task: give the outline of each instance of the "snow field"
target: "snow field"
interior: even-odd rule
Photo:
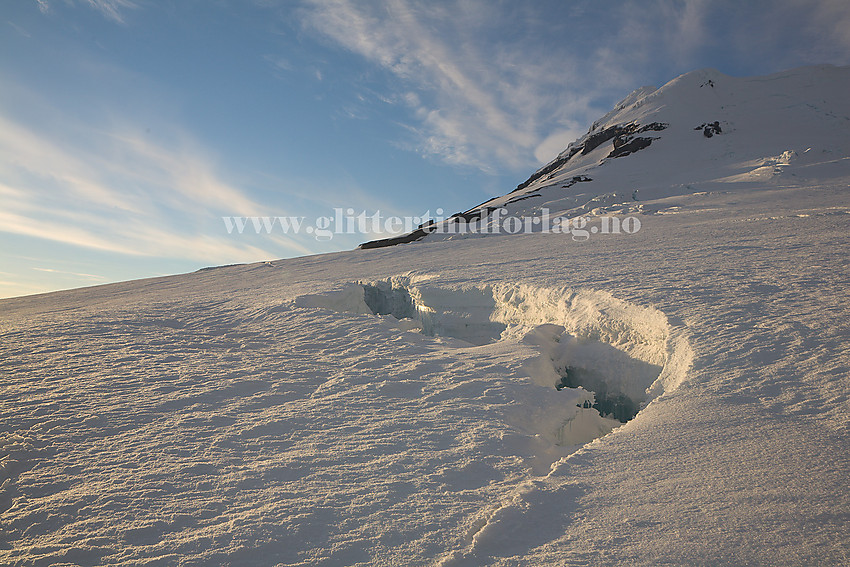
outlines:
[[[0,356],[4,489],[0,562],[11,565],[67,564],[430,565],[443,560],[461,565],[841,564],[846,551],[848,395],[846,294],[850,273],[840,254],[850,234],[846,185],[691,195],[654,204],[677,213],[648,216],[639,235],[577,243],[562,235],[534,235],[433,243],[250,265],[2,301]],[[577,355],[596,364],[614,349],[630,359],[662,367],[637,418],[578,449],[557,438],[573,389],[555,390],[556,361]],[[453,337],[422,334],[419,322],[372,314],[361,282],[386,282],[402,272],[411,287],[435,287],[451,305],[453,291],[476,288],[481,326],[505,325],[499,339],[478,345]],[[564,350],[572,338],[588,351]],[[439,319],[438,301],[423,299]]]
[[[591,131],[633,121],[670,123],[652,144],[629,156],[609,159],[612,140],[520,191],[510,213],[549,209],[641,215],[641,231],[574,242],[567,233],[427,239],[417,244],[202,270],[196,273],[2,300],[0,316],[0,563],[6,565],[282,565],[288,567],[394,565],[465,566],[849,565],[850,471],[850,294],[850,205],[848,69],[825,66],[743,80],[704,70],[630,96]],[[628,423],[605,421],[586,402],[623,399],[643,409]],[[709,139],[695,126],[716,121],[723,130]],[[570,182],[583,173],[593,181]]]

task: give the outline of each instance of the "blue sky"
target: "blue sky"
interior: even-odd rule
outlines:
[[[322,242],[306,231],[228,234],[223,216],[297,216],[308,226],[339,208],[401,216],[457,212],[512,189],[587,129],[590,124],[639,85],[662,85],[683,72],[708,66],[736,76],[764,74],[806,64],[850,64],[850,8],[845,1],[513,1],[467,0],[458,2],[265,0],[164,2],[153,0],[20,0],[0,5],[0,298],[186,271],[206,266],[264,260],[351,249],[371,235],[341,234]]]

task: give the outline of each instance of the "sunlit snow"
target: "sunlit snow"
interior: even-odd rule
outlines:
[[[658,138],[630,155],[611,157],[615,137],[493,203],[536,194],[508,205],[511,214],[537,214],[545,205],[554,212],[638,216],[642,228],[633,234],[598,234],[578,242],[568,233],[431,235],[413,244],[203,270],[193,273],[0,301],[0,563],[11,565],[769,565],[840,565],[848,562],[850,440],[850,315],[848,311],[850,223],[850,68],[812,67],[755,79],[734,79],[709,70],[688,74],[657,90],[644,87],[593,126],[593,132],[616,124],[662,122],[670,126],[640,134]],[[721,131],[708,138],[703,128],[717,120]]]

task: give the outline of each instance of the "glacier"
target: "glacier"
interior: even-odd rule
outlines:
[[[512,215],[539,215],[544,208],[568,217],[638,216],[640,231],[574,240],[570,234],[424,234],[407,244],[212,269],[0,301],[0,563],[11,565],[788,565],[841,565],[850,562],[850,492],[846,481],[850,463],[850,149],[850,67],[815,66],[745,80],[704,69],[630,95],[525,185],[466,212],[504,206]],[[588,406],[602,388],[631,400],[637,413],[622,421]],[[615,157],[631,136],[656,138],[642,149]],[[666,127],[636,131],[653,122]]]

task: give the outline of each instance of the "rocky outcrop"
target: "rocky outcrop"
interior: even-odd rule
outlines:
[[[422,239],[436,228],[434,221],[429,221],[410,233],[394,237],[370,241],[360,244],[357,249],[370,249],[388,247],[413,242]]]
[[[657,138],[649,137],[630,137],[625,139],[615,139],[614,148],[606,157],[611,158],[623,157],[647,147]]]
[[[543,196],[539,193],[531,193],[531,194],[519,196],[513,198],[506,202],[505,201],[505,205],[509,205],[525,200],[539,197]]]
[[[615,150],[606,157],[620,157],[647,147],[654,138],[634,138],[635,135],[649,131],[661,131],[668,127],[667,123],[654,122],[644,125],[634,122],[611,126],[586,136],[581,143],[570,147],[568,152],[536,172],[528,179],[519,185],[513,192],[520,191],[539,179],[554,172],[564,166],[577,154],[586,155],[605,143],[614,140]],[[628,150],[624,150],[624,153],[618,152],[618,146],[627,146],[633,142],[635,143]],[[634,142],[639,139],[645,141],[639,142]]]
[[[704,123],[694,128],[694,130],[702,130],[703,134],[706,138],[710,138],[717,134],[721,134],[722,130],[719,121],[715,121],[712,123]]]
[[[568,188],[580,182],[589,182],[593,179],[584,175],[580,175],[573,177],[562,186],[562,188]]]

